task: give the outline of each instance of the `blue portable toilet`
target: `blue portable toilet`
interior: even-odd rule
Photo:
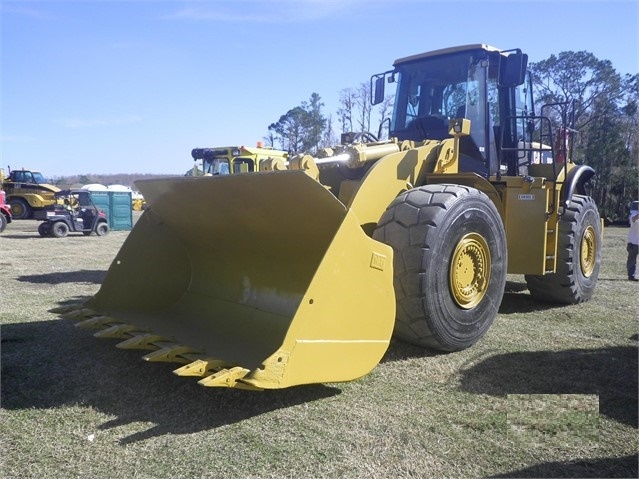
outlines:
[[[121,230],[130,230],[133,224],[132,203],[132,191],[91,190],[91,196],[97,208],[102,210],[106,215],[110,230],[116,231]]]

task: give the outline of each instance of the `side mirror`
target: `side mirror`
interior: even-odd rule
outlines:
[[[371,96],[372,94],[371,103],[372,105],[376,105],[382,103],[384,99],[385,93],[385,74],[376,74],[371,79]]]
[[[524,54],[519,50],[514,51],[516,52],[510,54],[502,60],[503,64],[502,65],[500,86],[515,87],[524,84],[528,59],[528,54]]]

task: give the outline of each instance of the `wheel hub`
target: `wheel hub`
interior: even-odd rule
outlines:
[[[13,216],[17,218],[21,218],[25,213],[25,207],[20,203],[15,202],[17,203],[11,203],[10,205],[10,209]]]
[[[471,309],[480,303],[486,292],[490,281],[491,263],[490,251],[486,240],[479,233],[470,233],[461,238],[452,254],[450,270],[450,287],[453,298],[459,307],[466,309]]]
[[[597,239],[595,230],[591,224],[585,230],[581,240],[580,251],[580,264],[582,272],[585,277],[590,277],[595,269],[595,263]]]

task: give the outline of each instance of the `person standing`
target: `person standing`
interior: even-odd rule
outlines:
[[[627,250],[628,254],[627,261],[627,267],[628,279],[631,281],[639,281],[637,274],[637,257],[639,253],[639,211],[636,209],[631,209],[629,217],[630,229],[627,238]],[[635,206],[636,202],[632,204]]]

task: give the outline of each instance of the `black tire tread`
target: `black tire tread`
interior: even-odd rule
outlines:
[[[13,219],[29,219],[32,214],[31,206],[29,204],[25,199],[21,198],[13,198],[9,201],[9,205],[12,212]],[[13,211],[13,205],[20,204],[22,208],[22,214],[15,214]]]
[[[601,224],[597,207],[593,199],[589,196],[573,195],[570,204],[566,207],[563,215],[559,223],[559,230],[556,272],[543,275],[524,275],[529,290],[534,299],[541,302],[564,304],[575,304],[587,301],[591,298],[598,278],[601,258]],[[597,245],[595,269],[589,278],[584,277],[580,268],[580,239],[586,224],[592,224],[596,232],[598,240]]]
[[[62,222],[55,222],[51,227],[50,231],[52,236],[58,238],[62,238],[67,236],[69,231],[69,229],[66,223]]]
[[[423,289],[426,275],[433,274],[433,269],[439,268],[439,264],[427,264],[425,252],[434,247],[427,241],[437,241],[437,235],[433,235],[433,230],[444,227],[450,216],[446,211],[465,199],[480,202],[493,210],[494,218],[498,217],[498,213],[486,195],[474,188],[458,185],[438,184],[415,188],[397,197],[382,216],[372,237],[392,246],[394,250],[394,283],[397,306],[395,329],[394,333],[397,337],[413,344],[436,350],[451,351],[464,349],[474,343],[486,332],[493,320],[501,301],[506,278],[505,263],[497,281],[502,283],[494,294],[496,297],[486,299],[494,303],[494,314],[490,311],[487,316],[493,315],[481,327],[476,336],[465,341],[459,341],[445,336],[429,318],[425,317],[427,295]],[[505,256],[506,243],[501,220],[498,218],[501,233],[494,234],[504,236],[498,240]]]

